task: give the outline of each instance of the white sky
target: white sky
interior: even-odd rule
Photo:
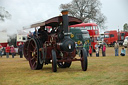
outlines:
[[[9,12],[12,16],[13,17],[9,20],[4,21],[6,22],[0,22],[0,30],[5,29],[7,29],[8,33],[11,34],[16,33],[18,29],[22,29],[23,26],[28,26],[32,24],[33,23],[44,20],[48,19],[52,17],[57,16],[59,15],[61,10],[59,10],[60,3],[61,4],[63,4],[71,2],[73,0],[0,0],[0,6],[5,7],[5,10],[9,11]],[[102,4],[101,12],[107,17],[107,21],[105,25],[109,28],[105,29],[106,30],[117,30],[119,28],[121,30],[123,29],[123,25],[126,23],[128,23],[128,0],[100,0]]]
[[[126,23],[128,23],[128,0],[100,0],[102,4],[102,6],[101,10],[103,14],[107,17],[107,22],[106,23],[107,29],[104,30],[119,30],[117,29],[122,30],[123,30],[123,25]]]

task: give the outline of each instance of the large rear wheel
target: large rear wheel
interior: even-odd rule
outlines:
[[[43,64],[40,64],[39,59],[39,55],[40,55],[39,51],[39,47],[38,42],[35,38],[33,38],[29,41],[28,52],[29,58],[29,62],[31,69],[35,70],[38,69],[42,69]]]
[[[81,66],[83,71],[86,71],[87,69],[88,64],[87,57],[87,53],[85,49],[82,49],[81,52]]]

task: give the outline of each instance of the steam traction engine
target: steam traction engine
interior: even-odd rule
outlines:
[[[81,52],[81,56],[79,58],[75,58],[76,54],[75,42],[70,38],[70,33],[67,31],[69,30],[68,27],[70,25],[78,24],[82,22],[82,21],[74,17],[68,16],[68,11],[66,10],[64,10],[60,13],[62,13],[62,16],[58,16],[50,19],[44,22],[33,24],[32,23],[31,28],[45,26],[49,26],[53,28],[58,28],[56,33],[50,34],[48,34],[48,38],[43,44],[41,41],[40,37],[34,37],[27,41],[26,42],[24,45],[24,55],[25,57],[29,62],[31,69],[35,69],[34,70],[38,69],[42,69],[43,65],[43,64],[47,64],[52,63],[52,71],[55,72],[57,71],[57,65],[61,68],[69,68],[71,65],[72,61],[81,61],[81,66],[83,71],[86,71],[87,69],[87,63],[88,65],[87,58],[87,54],[85,49],[82,49]]]

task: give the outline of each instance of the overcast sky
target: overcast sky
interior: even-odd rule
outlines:
[[[32,24],[33,23],[44,20],[48,19],[52,17],[60,15],[60,11],[59,8],[60,4],[63,4],[71,2],[73,0],[0,0],[0,6],[5,7],[5,10],[9,11],[9,12],[12,16],[10,20],[6,20],[5,22],[0,22],[0,30],[4,29],[8,29],[7,30],[9,34],[16,33],[18,29],[22,29],[23,26],[28,26]],[[124,23],[128,23],[128,0],[100,0],[102,4],[101,11],[107,18],[106,24],[107,28],[106,30],[117,30],[119,28],[121,31],[123,28]]]

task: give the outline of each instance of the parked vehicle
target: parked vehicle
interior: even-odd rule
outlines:
[[[90,36],[90,39],[91,43],[90,41],[91,45],[92,48],[94,52],[95,50],[95,46],[97,42],[97,40],[99,36],[99,32],[98,25],[94,23],[80,23],[82,24],[78,24],[70,26],[70,27],[75,29],[79,28],[79,29],[83,30],[83,29],[88,31]],[[82,41],[82,40],[81,39],[81,41]]]
[[[0,38],[0,44],[1,44],[3,48],[2,51],[3,51],[2,54],[6,54],[5,51],[5,49],[7,45],[7,39],[8,41],[7,32],[5,31],[0,31],[0,33],[2,36]]]
[[[123,45],[126,49],[127,48],[128,38],[128,36],[126,36],[124,40]]]
[[[100,34],[98,38],[97,37],[97,41],[101,46],[104,42],[104,34]]]
[[[91,44],[91,42],[89,32],[85,29],[76,28],[74,29],[75,28],[70,28],[71,36],[70,36],[75,42],[79,43],[79,40],[80,42],[81,40],[84,45],[85,41],[89,43],[90,46]]]
[[[108,46],[113,46],[116,41],[121,45],[123,45],[124,40],[127,35],[128,37],[128,32],[124,31],[118,32],[116,30],[113,30],[109,31],[105,31],[104,34],[104,40]]]
[[[106,43],[107,45],[108,43],[108,47],[110,45],[114,45],[114,43],[118,40],[117,31],[115,30],[111,31],[108,31],[104,32],[104,40]]]

